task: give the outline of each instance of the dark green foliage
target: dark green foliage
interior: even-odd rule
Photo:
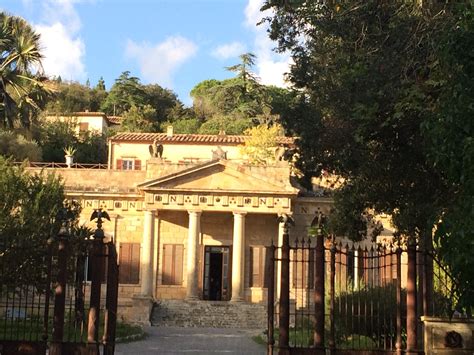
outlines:
[[[229,134],[241,134],[247,129],[260,124],[278,124],[281,114],[292,112],[288,108],[297,95],[288,90],[260,84],[258,78],[251,70],[254,63],[255,55],[248,53],[240,56],[242,62],[226,69],[237,73],[236,77],[224,80],[206,80],[196,85],[191,92],[194,113],[204,123],[199,132],[209,134],[215,134],[222,130]]]
[[[22,161],[26,159],[30,161],[40,161],[42,156],[42,150],[35,141],[26,139],[23,135],[17,134],[11,131],[0,131],[0,155],[1,155],[7,158],[10,158],[15,161]]]
[[[278,50],[291,52],[294,63],[288,78],[301,92],[301,109],[294,110],[294,115],[282,116],[284,126],[300,137],[298,167],[302,170],[306,183],[325,170],[345,178],[346,186],[336,194],[336,225],[338,230],[358,239],[365,229],[366,219],[361,213],[369,211],[391,214],[396,234],[416,238],[430,247],[432,231],[437,224],[437,246],[447,262],[455,269],[455,276],[468,288],[473,289],[474,278],[467,251],[473,242],[474,193],[472,111],[474,106],[472,85],[473,11],[471,2],[454,2],[444,3],[404,1],[381,2],[364,0],[339,3],[327,2],[289,2],[268,1],[263,8],[272,8],[274,15],[267,20],[270,24],[270,37],[278,42]],[[315,114],[308,115],[304,108],[310,108]],[[474,299],[469,293],[464,300]]]
[[[49,238],[58,234],[61,223],[65,222],[72,227],[79,214],[79,205],[72,203],[64,206],[65,197],[63,186],[59,178],[51,174],[28,174],[23,167],[13,166],[10,161],[0,157],[0,253],[2,285],[15,284],[25,284],[38,285],[44,282],[47,264],[43,261],[47,254],[48,246],[47,242]]]
[[[350,292],[341,292],[335,299],[335,321],[336,337],[339,342],[343,342],[350,338],[353,338],[352,342],[357,344],[358,336],[363,336],[375,340],[384,338],[379,335],[388,335],[389,338],[385,339],[388,345],[390,340],[394,345],[396,336],[396,320],[397,308],[396,287],[394,283],[389,285],[373,287],[363,287],[362,289]],[[402,289],[402,301],[401,308],[402,314],[406,314],[406,291]],[[379,346],[384,347],[382,342]]]
[[[10,15],[0,10],[0,125],[11,129],[17,127],[29,127],[40,110],[43,109],[50,91],[46,87],[46,79],[40,69],[41,65],[42,54],[40,53],[39,36],[25,20],[19,17]]]
[[[106,163],[108,151],[107,148],[107,135],[90,132],[84,132],[78,137],[76,133],[74,125],[66,122],[54,121],[56,122],[45,122],[40,126],[35,128],[35,135],[42,149],[42,161],[49,162],[65,163],[65,157],[64,149],[67,147],[72,147],[76,149],[74,156],[74,161],[78,163]]]

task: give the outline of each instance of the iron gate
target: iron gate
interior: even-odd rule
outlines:
[[[15,244],[3,241],[0,263],[0,355],[21,354],[47,354],[69,354],[76,353],[99,354],[101,349],[103,354],[114,354],[118,288],[118,268],[116,248],[112,241],[105,243],[100,223],[94,234],[95,238],[79,243],[71,242],[71,237],[63,233],[49,240],[48,246],[22,246],[20,250]],[[33,267],[28,263],[35,248],[45,254]],[[4,256],[13,248],[17,248],[14,260]],[[105,283],[105,304],[101,304],[101,285]],[[31,273],[20,271],[24,264],[31,269]]]
[[[280,354],[325,354],[327,350],[339,354],[368,354],[423,353],[420,315],[451,316],[457,301],[456,282],[431,252],[423,250],[414,244],[402,245],[393,243],[365,244],[338,241],[320,236],[290,240],[286,227],[282,246],[269,246],[273,264],[269,268],[267,348],[269,355],[276,351]]]

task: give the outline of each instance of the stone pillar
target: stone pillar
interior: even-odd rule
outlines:
[[[143,232],[142,245],[142,252],[140,264],[141,270],[141,296],[149,297],[153,297],[153,277],[154,255],[154,233],[155,211],[145,211],[145,216]]]
[[[188,211],[189,217],[188,235],[187,256],[187,289],[186,298],[191,300],[198,299],[198,274],[197,257],[199,241],[200,231],[200,221],[201,211]]]
[[[285,229],[284,223],[280,217],[279,219],[278,230],[277,253],[276,257],[280,260],[277,261],[276,286],[276,298],[279,302],[280,299],[281,289],[281,267],[282,247],[283,243],[284,227]]]
[[[244,278],[245,256],[245,218],[246,212],[234,212],[233,244],[232,255],[232,293],[231,302],[237,302],[244,301]]]

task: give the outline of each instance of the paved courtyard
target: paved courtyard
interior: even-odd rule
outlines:
[[[145,330],[148,335],[146,339],[139,341],[126,344],[117,344],[115,355],[122,355],[175,354],[250,354],[260,355],[266,353],[264,346],[256,343],[251,338],[259,333],[254,330],[230,329],[198,328],[158,327],[146,327]]]

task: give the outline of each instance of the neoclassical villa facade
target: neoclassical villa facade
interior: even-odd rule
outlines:
[[[266,247],[272,243],[281,245],[283,229],[277,218],[283,214],[291,215],[295,222],[292,235],[305,236],[317,212],[329,213],[331,198],[303,191],[293,180],[289,163],[277,158],[274,163],[261,166],[250,165],[240,149],[248,137],[227,135],[174,134],[170,127],[166,133],[119,133],[109,140],[109,157],[107,169],[86,169],[62,168],[57,170],[64,180],[68,197],[79,201],[82,207],[81,222],[87,224],[94,209],[101,208],[107,211],[112,221],[104,223],[106,237],[116,242],[120,264],[119,297],[121,304],[129,303],[128,318],[148,317],[150,300],[180,299],[259,303],[266,300],[266,274],[269,263]],[[277,155],[294,144],[291,138],[279,137]]]

